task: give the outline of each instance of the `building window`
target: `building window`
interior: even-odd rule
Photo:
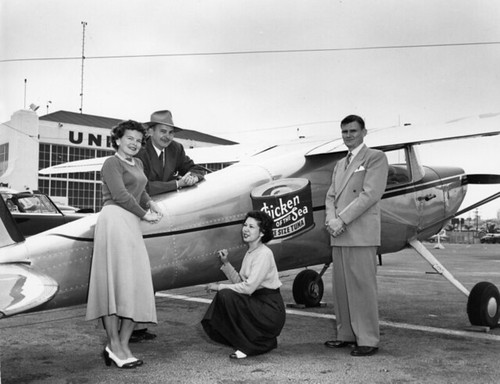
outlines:
[[[95,192],[96,188],[100,189],[100,187],[94,183],[82,182],[75,182],[69,181],[68,196],[69,205],[80,207],[91,207],[96,205],[96,196]],[[99,201],[98,207],[101,208],[102,202]]]
[[[9,143],[5,143],[5,144],[0,145],[0,176],[2,176],[6,171],[8,167],[9,153]]]
[[[50,161],[50,147],[52,147],[48,144],[40,144],[39,149],[39,169],[42,169],[50,167],[51,162]]]
[[[50,191],[49,195],[51,196],[66,197],[67,195],[67,182],[62,180],[53,180],[51,183],[50,187]]]
[[[92,209],[97,213],[102,207],[102,201],[100,172],[80,172],[55,175],[45,175],[39,177],[38,183],[40,191],[50,196],[66,198],[68,205],[80,208]],[[87,148],[69,146],[45,144],[41,142],[39,150],[39,169],[46,168],[67,162],[109,156],[113,154],[114,150],[102,150]]]
[[[235,163],[212,163],[208,164],[197,164],[213,172],[223,169]]]

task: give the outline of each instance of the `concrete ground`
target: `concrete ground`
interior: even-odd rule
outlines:
[[[432,268],[411,249],[393,254],[385,255],[378,274],[381,329],[382,337],[379,354],[369,357],[350,357],[348,349],[334,350],[324,347],[322,342],[335,338],[331,286],[331,270],[324,275],[325,291],[323,307],[311,309],[289,308],[285,327],[279,339],[279,348],[267,354],[236,361],[228,359],[231,348],[213,343],[206,338],[199,324],[213,295],[207,293],[199,286],[157,293],[158,324],[149,328],[159,336],[154,340],[131,345],[134,353],[145,361],[144,366],[131,370],[122,370],[104,365],[101,354],[105,339],[104,330],[94,322],[84,322],[85,306],[19,316],[0,320],[1,384],[17,383],[222,383],[476,383],[500,383],[500,328],[488,331],[470,330],[466,310],[466,297],[440,276],[432,273]],[[469,245],[445,244],[445,249],[433,249],[433,244],[426,245],[450,271],[470,290],[478,281],[490,281],[500,287],[500,245]],[[298,270],[280,273],[284,285],[282,292],[285,302],[292,303],[291,287]]]

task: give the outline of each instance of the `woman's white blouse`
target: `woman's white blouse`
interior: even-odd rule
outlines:
[[[262,288],[275,289],[279,288],[282,284],[280,281],[273,253],[266,245],[262,244],[258,248],[251,252],[245,254],[239,274],[230,263],[222,266],[221,270],[233,284],[221,284],[218,289],[231,289],[239,293],[250,295],[255,291]]]

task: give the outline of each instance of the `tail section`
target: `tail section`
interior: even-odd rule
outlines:
[[[50,277],[35,270],[30,265],[27,249],[24,242],[25,240],[2,197],[0,197],[0,216],[1,220],[0,225],[0,318],[25,312],[31,310],[52,299],[58,290],[58,285],[56,281]]]

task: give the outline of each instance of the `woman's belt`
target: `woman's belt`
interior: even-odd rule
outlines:
[[[280,289],[278,288],[276,289],[262,288],[253,292],[252,296],[268,295],[273,294],[280,293]]]

